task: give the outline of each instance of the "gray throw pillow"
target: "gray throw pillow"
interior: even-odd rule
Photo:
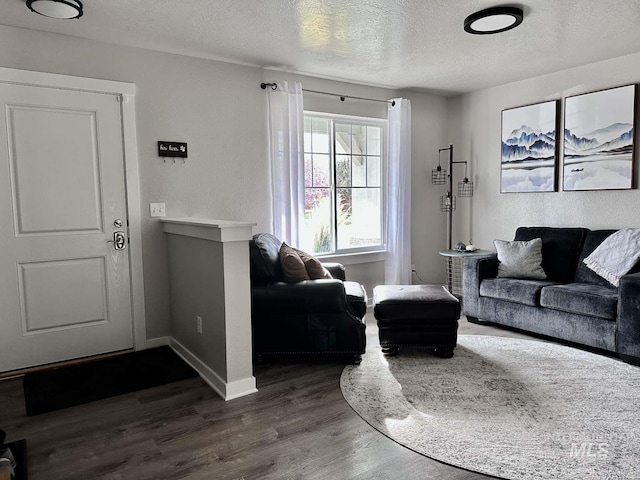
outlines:
[[[541,265],[542,261],[542,240],[539,238],[528,241],[513,241],[495,240],[494,245],[496,249],[499,262],[497,277],[504,277],[528,279],[546,279],[547,275]]]

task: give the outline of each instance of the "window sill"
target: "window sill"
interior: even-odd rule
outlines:
[[[315,256],[322,262],[333,262],[340,263],[344,265],[350,265],[379,262],[384,261],[386,250],[379,250],[377,251],[362,252],[354,253],[325,255],[321,256],[317,255]]]

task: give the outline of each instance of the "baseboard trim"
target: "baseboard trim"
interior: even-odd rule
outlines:
[[[147,338],[145,348],[149,349],[151,348],[155,348],[163,346],[170,345],[170,337],[168,336],[162,336],[164,337],[159,337],[148,339]]]
[[[230,382],[226,384],[226,388],[227,394],[225,400],[230,400],[244,396],[254,393],[258,391],[256,387],[256,380],[254,376],[252,376],[247,378]]]
[[[197,371],[201,378],[222,398],[227,401],[257,392],[255,377],[252,376],[247,378],[227,383],[215,372],[183,345],[173,337],[169,337],[169,345],[181,358]]]

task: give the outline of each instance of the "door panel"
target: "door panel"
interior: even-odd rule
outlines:
[[[133,347],[128,249],[116,250],[112,241],[115,230],[126,232],[126,215],[122,129],[120,105],[115,95],[92,93],[22,85],[0,84],[0,99],[5,113],[0,117],[0,228],[0,372],[129,348]],[[125,225],[117,229],[112,222],[120,218]]]
[[[14,195],[14,206],[16,234],[64,233],[102,231],[102,207],[101,203],[97,137],[96,112],[76,111],[7,105],[7,118],[10,164]],[[70,183],[75,188],[69,189]]]
[[[24,334],[38,334],[48,332],[53,329],[81,327],[91,323],[107,321],[106,274],[103,258],[90,258],[59,261],[37,262],[19,264],[20,292],[23,329]]]

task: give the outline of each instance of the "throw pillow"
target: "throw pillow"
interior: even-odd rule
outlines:
[[[304,263],[295,249],[294,249],[283,242],[279,251],[279,258],[285,281],[290,282],[299,282],[305,280],[310,280],[307,270]]]
[[[309,276],[311,280],[320,279],[331,279],[333,278],[329,271],[325,268],[317,258],[308,253],[294,248],[303,262]]]
[[[496,249],[499,262],[498,269],[498,277],[506,277],[528,279],[546,279],[547,275],[541,265],[542,261],[542,240],[539,238],[528,241],[511,241],[495,240],[494,243]]]
[[[569,283],[573,282],[578,260],[579,253],[587,230],[583,228],[549,227],[518,227],[513,240],[518,241],[529,241],[539,237],[542,241],[542,251],[543,257],[542,266],[549,280],[560,283]]]

